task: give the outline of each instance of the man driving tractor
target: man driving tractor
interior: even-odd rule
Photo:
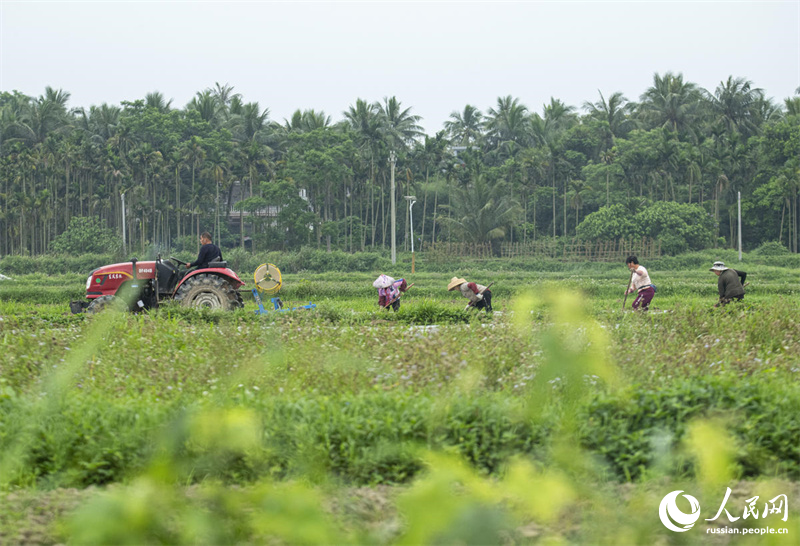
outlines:
[[[207,268],[211,262],[218,262],[222,261],[222,255],[221,251],[217,245],[213,244],[210,233],[204,231],[200,236],[201,247],[198,256],[197,260],[186,265],[187,268],[196,267],[201,268]]]

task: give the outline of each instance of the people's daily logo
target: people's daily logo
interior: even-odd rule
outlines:
[[[676,499],[684,490],[678,490],[668,493],[662,500],[659,507],[659,517],[666,528],[675,532],[685,532],[692,528],[700,516],[700,506],[698,500],[693,496],[686,494],[682,495],[690,503],[691,513],[685,513],[678,508]]]
[[[745,500],[741,516],[733,515],[740,512],[731,506],[732,514],[727,507],[731,496],[731,489],[727,488],[725,495],[714,517],[705,519],[705,521],[715,521],[724,515],[730,524],[740,520],[751,520],[779,519],[785,523],[788,518],[788,497],[784,494],[780,494],[769,500],[759,501],[759,496],[754,496]],[[681,533],[690,530],[700,518],[701,510],[699,501],[690,494],[684,494],[684,490],[676,490],[667,494],[661,501],[659,508],[659,516],[664,526],[671,531]],[[771,533],[786,534],[788,528],[748,527],[742,529],[736,528],[721,528],[707,529],[707,532],[758,533],[762,534]],[[681,501],[683,509],[678,506],[678,499],[681,495],[688,503]],[[683,512],[688,507],[690,512]]]

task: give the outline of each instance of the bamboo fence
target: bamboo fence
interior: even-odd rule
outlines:
[[[583,261],[606,262],[623,261],[628,255],[635,255],[641,260],[647,260],[661,256],[661,241],[647,238],[642,239],[587,242],[574,239],[570,241],[556,240],[546,240],[523,243],[519,242],[504,242],[497,245],[498,254],[494,254],[491,243],[444,242],[424,243],[421,249],[427,260],[435,262],[461,257],[470,258],[548,258],[571,262]]]

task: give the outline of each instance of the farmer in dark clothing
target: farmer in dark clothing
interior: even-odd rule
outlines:
[[[744,285],[746,277],[746,272],[734,270],[725,266],[723,262],[717,260],[709,271],[713,272],[719,277],[718,284],[719,300],[715,307],[723,306],[733,301],[741,301],[744,297]]]
[[[218,246],[217,246],[212,243],[211,236],[208,232],[203,232],[200,237],[201,246],[197,260],[187,265],[189,267],[207,268],[209,263],[222,261],[222,253]]]

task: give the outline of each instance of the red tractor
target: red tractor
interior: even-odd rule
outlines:
[[[187,307],[233,310],[244,306],[239,290],[244,284],[234,272],[227,267],[227,262],[212,262],[207,269],[181,270],[177,265],[189,265],[171,256],[167,262],[159,257],[154,261],[131,261],[104,266],[92,271],[86,282],[86,297],[89,301],[71,302],[72,313],[86,312],[94,313],[111,306],[137,311],[157,307],[162,300],[171,299],[178,301]]]

